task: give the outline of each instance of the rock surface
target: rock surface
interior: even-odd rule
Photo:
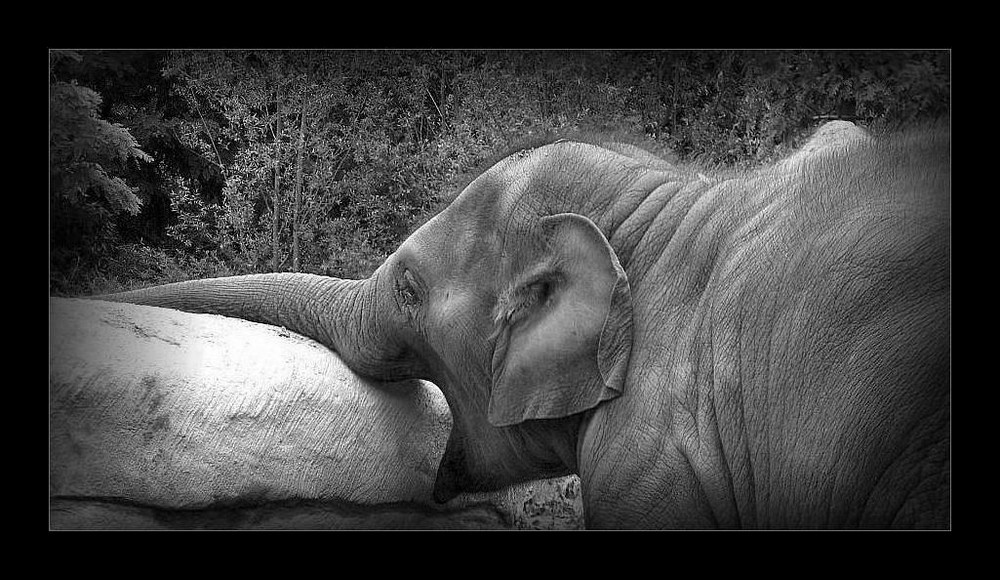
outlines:
[[[280,328],[223,317],[117,303],[50,298],[49,377],[50,415],[50,528],[55,529],[137,529],[250,528],[305,529],[575,528],[582,521],[576,477],[531,483],[490,494],[463,495],[442,506],[430,499],[434,477],[452,422],[442,395],[432,384],[420,381],[384,384],[360,380],[334,354],[317,343]]]

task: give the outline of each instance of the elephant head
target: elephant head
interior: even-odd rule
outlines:
[[[435,498],[443,502],[462,491],[495,489],[529,479],[568,474],[577,468],[578,433],[584,412],[622,393],[632,342],[632,308],[628,276],[602,229],[586,215],[565,211],[575,199],[592,198],[612,173],[568,182],[562,172],[584,168],[583,157],[595,155],[596,147],[575,143],[558,143],[508,156],[473,180],[447,208],[420,227],[366,280],[350,281],[305,274],[268,274],[190,281],[114,295],[111,299],[229,315],[281,325],[318,340],[337,352],[356,373],[379,380],[421,378],[440,386],[455,419],[435,484]]]

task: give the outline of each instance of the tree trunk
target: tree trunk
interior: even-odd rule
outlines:
[[[280,258],[280,245],[279,241],[280,225],[280,215],[279,211],[280,191],[281,141],[281,137],[283,129],[282,116],[282,103],[280,93],[276,93],[276,123],[274,157],[274,182],[272,206],[272,271],[275,272],[279,271]]]
[[[678,98],[680,78],[680,63],[676,61],[672,63],[673,71],[672,96],[670,133],[672,137],[677,132],[678,114]]]
[[[303,174],[303,159],[305,143],[304,130],[305,119],[307,108],[306,102],[304,100],[301,107],[300,116],[299,138],[298,145],[295,190],[293,209],[292,238],[292,268],[293,272],[300,272],[300,267],[299,234],[300,234],[300,211],[302,200]]]

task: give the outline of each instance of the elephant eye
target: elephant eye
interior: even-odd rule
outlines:
[[[399,297],[403,305],[410,307],[419,305],[420,301],[417,282],[415,278],[409,269],[405,269],[402,275],[397,279],[396,290]]]
[[[555,281],[549,278],[545,278],[538,281],[532,285],[532,289],[537,302],[543,304],[547,303],[553,294],[555,285]]]

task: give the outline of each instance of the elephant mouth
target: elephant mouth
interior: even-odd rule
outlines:
[[[470,483],[468,473],[465,467],[465,452],[464,447],[460,442],[461,438],[457,436],[453,427],[437,471],[433,488],[433,499],[439,503],[446,503],[454,498],[464,491],[468,491]]]
[[[455,407],[448,403],[452,416],[452,427],[434,479],[432,498],[439,503],[447,503],[463,493],[475,493],[494,492],[519,483],[537,479],[566,476],[576,472],[578,464],[577,455],[580,429],[584,422],[582,414],[572,418],[531,420],[514,426],[493,426],[486,421],[485,413],[477,420],[459,413],[456,417]]]
[[[499,465],[489,469],[472,469],[476,464],[473,458],[473,450],[466,444],[467,438],[453,428],[438,468],[434,483],[432,496],[437,503],[446,503],[464,493],[490,492],[502,489],[520,480],[507,477],[506,469]]]

